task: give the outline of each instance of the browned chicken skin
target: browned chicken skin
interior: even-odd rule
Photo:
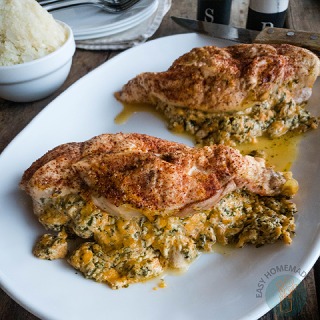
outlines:
[[[142,73],[128,82],[116,96],[121,102],[132,103],[148,103],[155,104],[159,102],[175,106],[210,112],[231,112],[243,110],[253,105],[257,102],[269,100],[276,102],[285,93],[298,103],[308,100],[311,94],[311,89],[317,77],[320,73],[320,61],[316,55],[305,49],[285,44],[278,45],[256,44],[249,45],[243,44],[224,48],[211,46],[196,48],[177,59],[167,71],[155,73],[150,72]]]
[[[277,172],[265,166],[264,160],[241,155],[239,151],[223,145],[200,148],[193,148],[180,144],[141,134],[104,134],[82,143],[71,143],[60,146],[54,149],[35,162],[24,174],[20,185],[34,200],[35,213],[39,214],[45,199],[79,192],[87,195],[92,198],[96,206],[111,214],[130,217],[143,214],[149,217],[157,215],[188,215],[201,210],[209,210],[226,194],[236,189],[243,188],[260,195],[275,195],[283,193],[288,179],[287,175]]]

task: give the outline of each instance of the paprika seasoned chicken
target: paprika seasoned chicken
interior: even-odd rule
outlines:
[[[116,93],[116,97],[120,102],[133,104],[140,103],[152,104],[163,113],[169,122],[169,128],[178,131],[185,131],[194,135],[198,143],[207,144],[221,143],[233,145],[237,143],[252,142],[261,135],[266,135],[272,138],[281,136],[290,130],[304,132],[311,128],[316,128],[318,124],[317,119],[311,116],[305,108],[307,100],[311,97],[313,84],[320,73],[320,62],[318,57],[307,49],[285,44],[278,45],[258,44],[244,44],[221,48],[210,46],[194,49],[177,59],[167,71],[161,72],[146,72],[138,75],[123,86],[122,90]]]
[[[222,244],[235,243],[241,248],[247,242],[258,246],[280,240],[290,244],[294,226],[295,205],[289,199],[297,190],[297,184],[290,173],[277,172],[266,166],[263,159],[240,155],[239,151],[225,145],[214,145],[201,148],[194,148],[142,134],[102,134],[82,143],[68,143],[55,148],[33,163],[23,175],[20,186],[32,197],[35,213],[42,224],[48,229],[59,232],[57,236],[48,235],[41,238],[33,251],[36,256],[47,259],[61,258],[61,253],[66,253],[66,235],[74,235],[87,240],[68,257],[69,262],[87,277],[108,284],[114,289],[160,275],[166,268],[185,268],[202,251],[212,251],[215,241]]]

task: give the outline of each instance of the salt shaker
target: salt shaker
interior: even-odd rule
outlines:
[[[250,0],[249,7],[247,22],[246,27],[247,29],[258,30],[260,31],[266,27],[278,27],[280,28],[284,27],[285,20],[289,2],[289,0]]]
[[[203,21],[218,23],[223,24],[229,24],[230,18],[232,0],[198,0],[197,3],[197,19]]]

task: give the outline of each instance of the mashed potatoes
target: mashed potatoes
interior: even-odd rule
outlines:
[[[0,65],[5,66],[19,64],[40,58],[54,51],[62,45],[67,39],[67,33],[65,29],[53,19],[53,17],[34,0],[0,0]]]

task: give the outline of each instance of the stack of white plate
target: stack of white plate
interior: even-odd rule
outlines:
[[[158,0],[141,0],[129,9],[123,12],[115,14],[111,14],[101,10],[97,7],[90,5],[84,5],[63,9],[51,12],[55,19],[65,22],[72,28],[74,34],[75,40],[80,40],[93,39],[113,35],[130,29],[142,23],[154,14],[158,7]]]

